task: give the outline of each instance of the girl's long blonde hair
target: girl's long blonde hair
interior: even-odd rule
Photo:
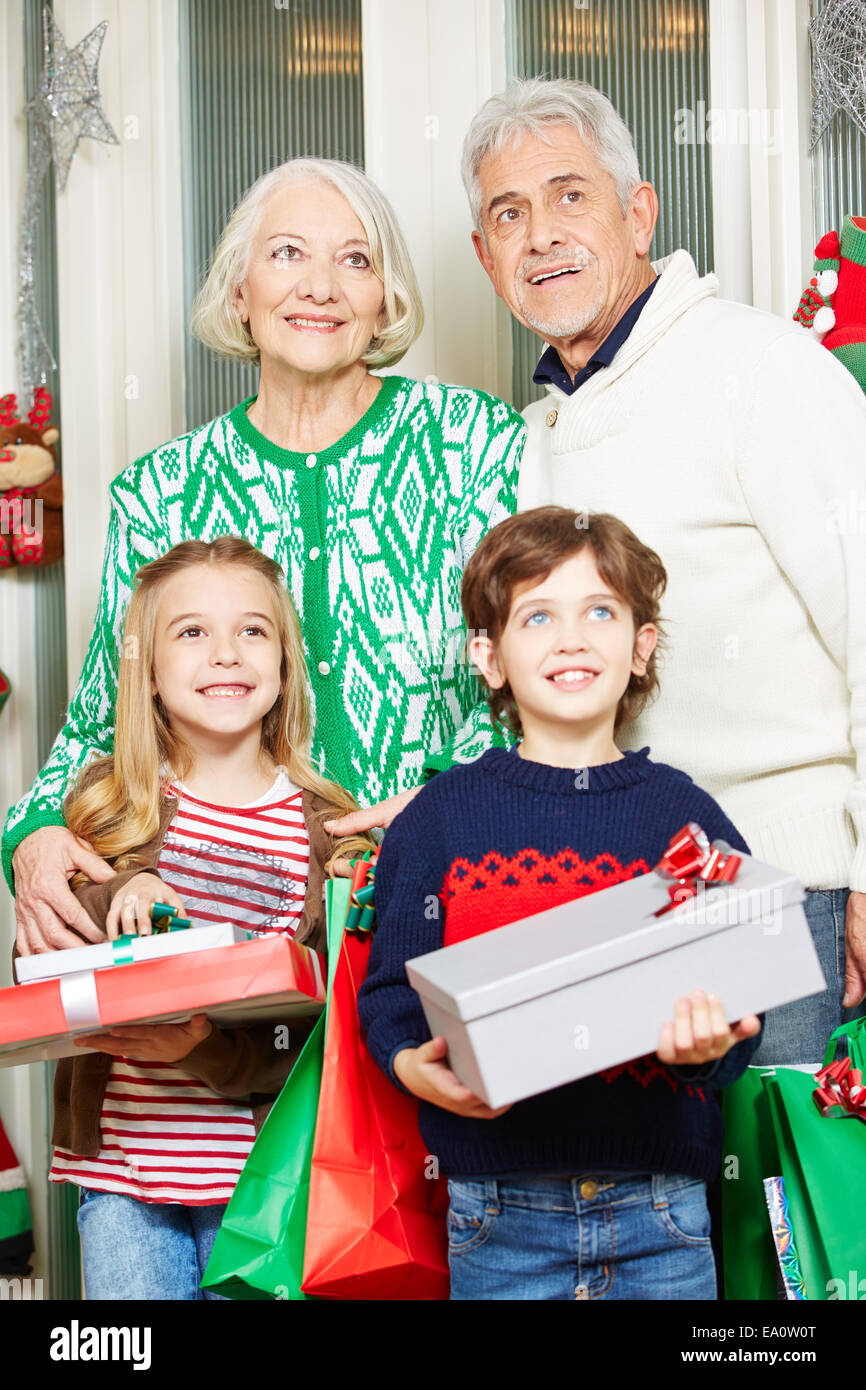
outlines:
[[[63,802],[67,827],[116,867],[128,867],[137,861],[130,851],[149,842],[159,830],[161,801],[166,787],[159,770],[167,764],[173,777],[182,780],[192,767],[192,751],[173,728],[159,698],[151,689],[157,612],[164,585],[176,573],[195,566],[232,566],[263,578],[271,593],[282,654],[279,697],[263,720],[261,746],[277,766],[283,766],[294,784],[325,799],[328,808],[318,813],[320,819],[335,819],[359,808],[353,797],[336,783],[319,774],[309,761],[310,719],[305,658],[298,619],[278,565],[241,537],[226,535],[212,541],[186,540],[138,571],[126,619],[120,655],[113,756],[103,757],[88,765]],[[336,857],[353,858],[374,845],[367,835],[341,837],[326,867],[329,872]]]

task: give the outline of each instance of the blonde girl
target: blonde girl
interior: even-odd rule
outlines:
[[[231,920],[257,932],[285,932],[314,949],[325,950],[324,878],[336,861],[370,846],[365,837],[332,842],[321,822],[355,809],[355,800],[311,765],[307,755],[311,735],[306,670],[299,626],[278,565],[239,537],[224,536],[210,542],[187,540],[138,571],[122,640],[113,755],[89,764],[63,804],[67,826],[116,870],[109,882],[71,881],[77,897],[94,923],[112,937],[127,931],[150,932],[153,902],[169,902],[198,924]],[[184,1024],[121,1028],[77,1040],[91,1051],[56,1068],[53,1182],[74,1182],[82,1189],[78,1216],[87,1299],[199,1299],[201,1279],[221,1217],[259,1126],[297,1058],[312,1022],[291,1020],[289,1049],[276,1049],[274,1023],[224,1030],[200,1014]]]

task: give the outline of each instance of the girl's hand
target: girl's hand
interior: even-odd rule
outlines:
[[[154,1061],[174,1063],[182,1060],[213,1031],[213,1025],[205,1014],[199,1014],[182,1024],[163,1024],[117,1027],[107,1032],[77,1037],[74,1041],[76,1046],[88,1048],[134,1061]]]
[[[660,1060],[671,1065],[699,1065],[724,1057],[733,1046],[747,1038],[754,1036],[760,1031],[760,1020],[754,1015],[746,1016],[732,1026],[728,1024],[718,995],[695,989],[688,998],[680,998],[675,1003],[675,1021],[662,1024],[657,1054]]]
[[[493,1109],[461,1083],[444,1060],[447,1053],[447,1044],[444,1037],[438,1036],[419,1047],[404,1049],[394,1057],[393,1069],[401,1083],[415,1095],[453,1113],[476,1119],[493,1119],[505,1113],[511,1105]]]
[[[177,894],[156,875],[145,872],[133,876],[118,892],[112,901],[106,919],[106,932],[110,941],[122,934],[138,934],[142,936],[152,934],[153,928],[150,914],[154,903],[161,902],[174,907],[180,916],[184,916],[184,906]]]

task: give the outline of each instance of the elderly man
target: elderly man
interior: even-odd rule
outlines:
[[[517,318],[548,342],[534,377],[550,394],[525,412],[530,429],[518,496],[521,510],[547,502],[618,515],[661,555],[670,576],[665,608],[668,647],[658,700],[629,731],[628,746],[650,745],[655,758],[684,768],[720,802],[758,857],[795,872],[808,889],[806,911],[828,985],[827,992],[771,1012],[756,1061],[819,1061],[829,1033],[862,1000],[866,986],[866,541],[841,523],[865,501],[866,402],[852,377],[799,326],[717,298],[717,279],[699,275],[684,249],[655,265],[648,258],[659,204],[653,187],[642,181],[629,132],[606,98],[581,82],[536,80],[515,83],[480,109],[466,137],[463,171],[476,225],[474,248],[497,293]]]

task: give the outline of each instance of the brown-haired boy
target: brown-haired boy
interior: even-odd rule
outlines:
[[[434,777],[390,826],[379,857],[376,887],[378,930],[359,1006],[370,1052],[394,1082],[421,1098],[421,1132],[450,1182],[449,1231],[452,1299],[715,1298],[705,1183],[718,1171],[722,1134],[719,1109],[704,1091],[729,1084],[741,1074],[757,1044],[761,1022],[752,1015],[729,1028],[720,1000],[699,990],[674,1003],[674,1021],[662,1025],[657,1053],[495,1111],[462,1085],[447,1065],[444,1038],[430,1039],[422,1008],[405,975],[404,961],[651,870],[675,833],[689,820],[744,852],[748,848],[716,803],[679,770],[650,761],[648,749],[622,754],[614,742],[614,730],[637,714],[657,683],[655,659],[665,572],[660,560],[617,518],[546,507],[512,517],[487,534],[465,569],[463,601],[471,654],[488,688],[492,713],[522,740]]]

